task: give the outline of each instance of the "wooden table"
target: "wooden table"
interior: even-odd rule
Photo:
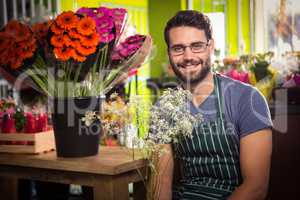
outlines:
[[[6,181],[3,181],[5,178],[11,180],[11,178],[17,179],[22,178],[36,180],[70,184],[75,184],[89,186],[93,187],[94,197],[95,200],[116,200],[129,199],[128,183],[134,183],[134,199],[145,199],[145,189],[144,182],[146,161],[140,157],[135,153],[135,158],[133,160],[132,151],[124,147],[100,147],[99,154],[96,156],[80,158],[57,158],[55,152],[51,152],[35,155],[0,154],[0,176],[2,178],[2,182],[0,178],[0,190],[7,190],[8,185]],[[12,192],[12,199],[16,198],[16,194]],[[4,197],[2,192],[0,196]],[[9,196],[4,199],[8,200]],[[13,191],[17,191],[14,187]]]

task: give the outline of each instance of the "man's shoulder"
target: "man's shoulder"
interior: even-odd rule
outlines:
[[[249,84],[236,80],[233,79],[227,76],[218,74],[218,75],[220,78],[222,86],[222,90],[225,91],[229,90],[231,94],[233,93],[237,94],[244,95],[248,93],[259,92],[256,88]]]

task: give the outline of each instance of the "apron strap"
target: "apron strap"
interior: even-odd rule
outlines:
[[[223,121],[225,118],[224,109],[223,105],[224,106],[222,93],[221,89],[221,85],[220,80],[217,74],[214,74],[213,79],[214,77],[215,90],[215,94],[217,99],[216,103],[217,109],[217,114],[220,118]]]

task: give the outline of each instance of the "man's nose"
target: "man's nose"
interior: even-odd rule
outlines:
[[[188,60],[192,58],[193,56],[193,52],[192,52],[190,47],[186,47],[184,51],[184,52],[183,56],[185,60]]]

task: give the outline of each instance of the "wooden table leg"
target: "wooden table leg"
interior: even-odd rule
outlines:
[[[147,194],[145,182],[141,181],[133,183],[133,196],[134,200],[139,200],[146,199],[146,196]]]
[[[0,189],[1,199],[10,200],[17,200],[18,198],[18,180],[14,178],[0,177]]]
[[[94,199],[95,200],[127,200],[129,199],[129,195],[128,184],[126,181],[126,179],[115,179],[111,178],[110,180],[102,181],[97,184],[93,187]]]

